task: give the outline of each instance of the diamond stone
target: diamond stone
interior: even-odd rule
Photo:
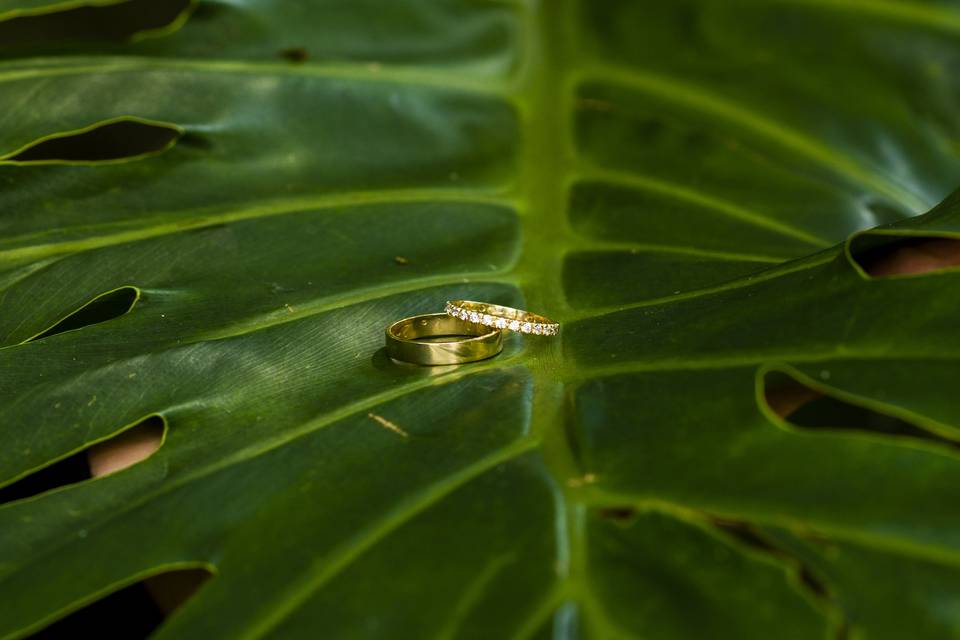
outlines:
[[[532,325],[529,323],[523,323],[521,326],[521,331],[525,333],[530,333],[532,330]]]
[[[469,318],[470,322],[475,323],[479,323],[480,319],[480,315],[478,313],[474,312],[470,312],[469,314]]]
[[[508,323],[506,319],[502,318],[496,318],[494,324],[495,327],[499,329],[503,329],[507,328]]]
[[[481,323],[485,325],[492,325],[492,324],[494,320],[492,316],[485,314],[481,317]]]
[[[510,330],[515,331],[519,331],[520,329],[520,323],[515,320],[510,322],[508,326]]]
[[[534,326],[533,324],[533,333],[536,335],[544,335],[544,331],[545,327],[543,325],[539,324],[535,324]]]
[[[464,309],[460,309],[458,315],[459,318],[463,320],[467,320],[469,316],[468,312]]]

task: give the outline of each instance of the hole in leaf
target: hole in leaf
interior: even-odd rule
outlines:
[[[97,443],[21,478],[0,489],[0,505],[42,494],[57,488],[70,485],[125,468],[148,457],[160,447],[165,429],[165,422],[158,416],[151,416],[105,441]]]
[[[105,441],[93,445],[86,451],[90,472],[95,477],[106,475],[127,468],[149,457],[162,445],[165,429],[165,422],[158,416],[150,416],[133,427],[124,431]]]
[[[65,162],[84,163],[116,161],[136,158],[159,153],[170,148],[181,136],[180,129],[168,124],[152,123],[131,119],[122,119],[101,124],[88,129],[54,136],[35,143],[7,158],[7,162],[28,163]]]
[[[168,616],[182,606],[212,575],[210,570],[202,568],[192,568],[162,573],[145,580],[145,585],[151,596],[165,616]]]
[[[846,401],[810,387],[791,376],[781,372],[769,372],[764,379],[764,394],[767,402],[773,411],[788,421],[791,425],[805,429],[818,430],[856,431],[922,440],[957,448],[960,443],[918,426],[898,417],[880,412]]]
[[[292,63],[303,63],[309,59],[309,53],[304,47],[293,47],[291,48],[284,49],[279,52],[280,56]]]
[[[829,596],[823,583],[812,574],[808,567],[801,565],[798,575],[799,580],[801,581],[802,585],[815,595],[821,598],[827,598]]]
[[[75,611],[28,637],[37,640],[73,640],[77,638],[120,637],[127,639],[137,639],[146,638],[160,626],[166,617],[186,602],[213,575],[210,570],[203,568],[182,568],[163,572],[117,590]]]
[[[139,292],[133,287],[124,287],[102,294],[64,318],[48,329],[28,341],[34,341],[49,337],[54,335],[107,321],[122,316],[131,310],[139,298]]]
[[[866,274],[877,278],[904,275],[916,275],[949,268],[960,267],[960,239],[941,237],[900,237],[883,234],[868,234],[856,236],[850,243],[850,256]]]
[[[741,521],[711,516],[707,516],[708,523],[721,533],[743,545],[765,554],[775,557],[780,561],[792,565],[795,569],[797,578],[801,585],[813,595],[823,600],[833,600],[825,583],[816,576],[809,567],[798,558],[787,551],[776,546],[751,524]]]
[[[756,550],[783,558],[789,556],[764,538],[756,528],[746,522],[712,516],[708,516],[709,523],[729,537],[733,537],[739,542]]]
[[[804,385],[798,383],[791,377],[775,372],[771,372],[764,377],[764,394],[766,403],[775,414],[782,418],[789,416],[806,404],[818,398],[822,397],[822,393]]]
[[[609,507],[600,509],[597,514],[602,518],[611,521],[623,526],[629,526],[635,520],[637,515],[636,510],[630,507]]]
[[[10,485],[0,488],[0,505],[38,495],[59,487],[74,484],[82,481],[91,478],[89,467],[84,452],[79,452],[21,478]]]
[[[739,544],[775,558],[779,562],[793,567],[798,584],[812,596],[834,608],[840,615],[834,631],[836,640],[846,640],[850,634],[849,618],[841,608],[838,600],[832,593],[827,583],[816,575],[807,564],[788,550],[778,547],[753,525],[747,522],[705,514],[707,523],[720,533]]]
[[[130,1],[96,6],[85,6],[59,11],[19,15],[0,22],[0,52],[22,49],[61,49],[71,44],[101,42],[126,42],[141,34],[173,27],[185,18],[193,0],[128,0]]]

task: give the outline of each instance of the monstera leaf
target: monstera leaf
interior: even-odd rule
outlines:
[[[354,0],[110,1],[1,0],[0,25],[0,484],[8,485],[147,420],[163,420],[164,444],[131,468],[0,505],[0,638],[20,638],[128,584],[181,567],[207,568],[214,576],[157,630],[157,638],[948,638],[960,634],[960,432],[957,271],[885,278],[868,276],[870,259],[914,237],[960,237],[960,200],[947,197],[960,182],[960,5],[931,0]],[[438,311],[452,297],[529,307],[564,324],[560,338],[510,337],[498,358],[460,367],[423,368],[396,364],[382,354],[383,327],[410,314]],[[819,398],[786,418],[767,401],[775,388]]]

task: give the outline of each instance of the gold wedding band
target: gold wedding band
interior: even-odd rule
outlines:
[[[559,328],[559,324],[543,316],[526,311],[504,306],[465,300],[456,300],[446,303],[445,312],[450,316],[464,321],[502,330],[506,329],[527,334],[540,335],[557,335]]]
[[[443,313],[418,315],[392,323],[385,331],[387,353],[392,359],[423,365],[442,365],[461,364],[491,358],[502,351],[502,331],[490,330],[480,324],[470,323]],[[457,337],[452,341],[432,342],[423,340],[432,337]]]

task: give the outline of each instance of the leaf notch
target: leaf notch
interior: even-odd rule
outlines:
[[[778,547],[765,537],[756,527],[745,521],[735,520],[711,515],[706,517],[708,524],[727,538],[735,540],[738,544],[789,563],[796,568],[798,581],[816,598],[833,600],[825,582],[815,575],[810,568],[793,555]]]
[[[145,158],[163,153],[173,147],[184,134],[184,129],[176,124],[128,116],[122,116],[93,124],[79,129],[48,135],[0,158],[0,164],[28,165],[47,164],[97,164],[123,162]]]
[[[759,555],[768,557],[778,564],[787,568],[793,574],[796,585],[814,600],[820,603],[834,614],[834,640],[846,640],[850,634],[850,625],[834,592],[826,580],[815,573],[808,564],[796,555],[778,546],[757,527],[750,522],[718,516],[713,514],[703,514],[702,518],[708,526],[721,537],[727,539],[730,543]]]
[[[145,38],[167,35],[179,29],[188,20],[196,5],[196,0],[81,0],[68,1],[29,10],[15,9],[0,13],[0,54],[18,53],[22,50],[63,49],[64,45],[111,42],[116,43],[135,42]]]
[[[194,596],[217,573],[211,564],[191,562],[177,564],[134,582],[100,595],[96,599],[70,611],[65,615],[61,612],[51,621],[45,620],[38,623],[36,632],[26,638],[32,640],[53,640],[62,638],[103,637],[105,630],[110,630],[109,637],[146,638],[159,628],[168,617]]]
[[[140,291],[135,287],[127,285],[101,294],[72,312],[44,331],[24,341],[24,343],[36,341],[69,331],[80,329],[84,327],[105,322],[122,316],[130,312],[140,299]]]
[[[950,448],[955,451],[960,449],[960,441],[915,422],[907,414],[898,415],[889,409],[882,412],[877,404],[813,381],[798,372],[781,369],[769,369],[760,373],[760,397],[768,410],[793,427],[809,431],[838,431],[859,432],[878,437],[887,437]]]
[[[873,230],[852,235],[846,244],[846,253],[848,258],[862,276],[870,279],[898,277],[913,277],[960,267],[960,238],[957,234],[882,230]]]
[[[10,503],[46,494],[52,491],[121,470],[148,458],[159,449],[165,439],[167,428],[166,422],[160,415],[152,415],[144,418],[105,439],[92,443],[83,448],[16,479],[11,483],[0,488],[0,506]],[[116,451],[124,451],[127,456],[117,456]]]

